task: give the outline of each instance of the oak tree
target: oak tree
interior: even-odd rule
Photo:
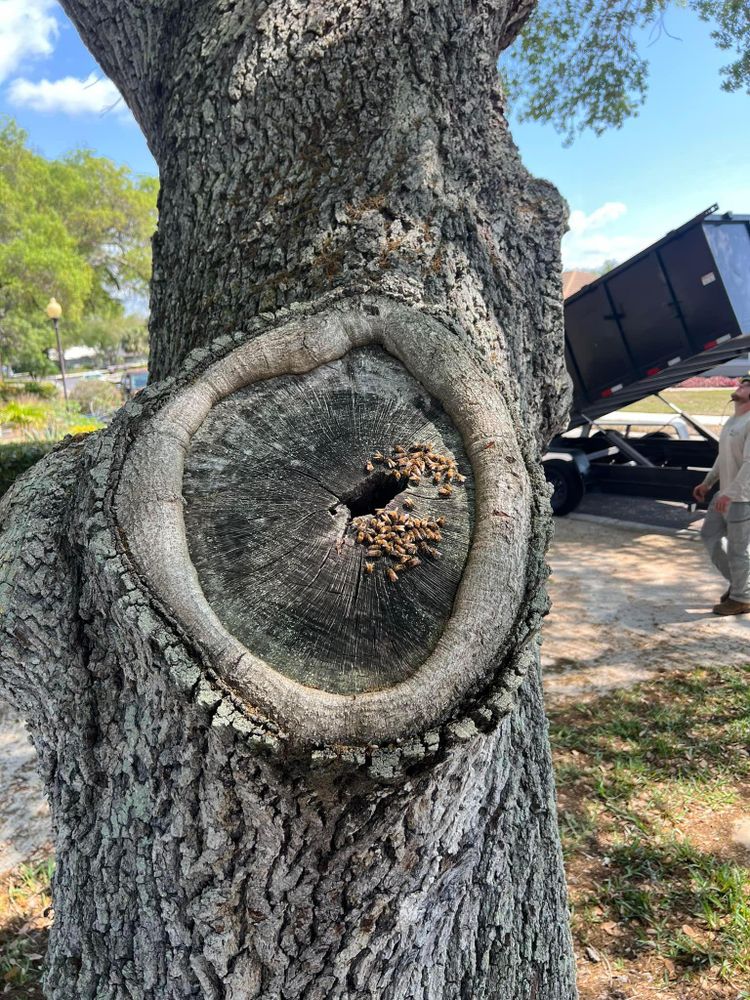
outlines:
[[[566,409],[559,251],[565,209],[556,191],[524,170],[506,126],[495,64],[532,9],[529,0],[351,0],[311,3],[306,0],[63,0],[63,5],[137,117],[160,167],[161,186],[151,303],[152,385],[126,405],[106,431],[66,442],[13,487],[0,510],[0,600],[3,684],[28,719],[54,815],[57,863],[46,991],[51,998],[315,998],[572,1000],[575,987],[537,651],[551,518],[539,456]]]

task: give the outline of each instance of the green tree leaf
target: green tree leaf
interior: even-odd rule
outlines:
[[[644,35],[653,39],[669,34],[666,16],[673,8],[691,8],[710,26],[710,36],[720,49],[734,52],[736,59],[722,70],[722,88],[733,91],[744,89],[750,94],[750,19],[746,0],[581,0],[541,0],[516,42],[503,57],[501,69],[505,89],[520,119],[551,123],[569,145],[577,134],[589,129],[599,135],[606,129],[619,126],[636,114],[646,99],[648,87],[648,62],[640,49]]]

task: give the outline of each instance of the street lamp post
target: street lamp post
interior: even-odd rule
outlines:
[[[59,329],[59,320],[62,314],[62,307],[53,296],[46,307],[46,314],[53,324],[56,336],[58,359],[62,380],[63,391],[65,403],[67,406],[68,399],[64,356]]]

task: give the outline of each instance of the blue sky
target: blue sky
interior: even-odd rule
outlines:
[[[750,214],[750,96],[725,93],[720,90],[719,69],[727,57],[710,42],[707,28],[691,12],[674,7],[667,19],[667,29],[679,41],[664,34],[647,50],[651,60],[650,96],[639,117],[601,137],[583,136],[567,149],[551,127],[511,120],[513,135],[530,170],[556,183],[571,208],[571,229],[562,246],[567,267],[596,267],[606,259],[623,260],[716,201],[721,209]],[[106,80],[55,0],[0,0],[0,112],[14,116],[30,135],[33,146],[50,157],[85,145],[141,173],[157,173],[140,131],[111,83]]]

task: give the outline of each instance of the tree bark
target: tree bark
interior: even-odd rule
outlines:
[[[64,444],[17,483],[0,506],[0,676],[11,699],[26,712],[53,810],[58,861],[46,991],[50,998],[375,998],[572,1000],[575,988],[537,653],[550,516],[538,456],[565,410],[558,247],[564,209],[554,189],[524,172],[506,129],[495,61],[532,7],[528,2],[322,3],[209,0],[193,4],[63,0],[64,6],[137,115],[160,165],[162,183],[152,296],[152,376],[157,381],[123,408],[107,431]]]

